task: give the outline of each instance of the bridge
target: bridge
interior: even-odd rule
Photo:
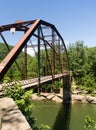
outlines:
[[[5,83],[0,84],[0,88],[2,91],[3,87],[7,86],[11,86],[15,84],[16,83],[21,85],[23,89],[28,89],[33,88],[33,89],[38,87],[38,78],[34,78],[32,79],[28,79],[24,80],[16,81]],[[52,83],[52,76],[43,76],[45,77],[41,77],[40,84],[41,85],[47,83]],[[69,74],[67,72],[63,74],[60,74],[54,75],[54,81],[57,80],[59,80],[65,77],[67,77],[65,76]]]
[[[70,82],[69,63],[68,56],[66,47],[64,41],[62,37],[54,25],[39,19],[36,20],[26,21],[19,20],[14,23],[0,26],[0,34],[2,42],[6,47],[8,51],[8,52],[4,58],[0,63],[0,77],[1,87],[3,84],[3,80],[8,76],[8,72],[10,72],[10,77],[11,83],[15,81],[11,81],[14,80],[15,74],[11,72],[12,65],[14,68],[14,64],[16,65],[19,72],[21,73],[17,76],[21,78],[21,83],[23,88],[28,88],[36,86],[39,88],[41,84],[52,82],[54,85],[54,81],[59,79],[63,79],[64,101],[66,100],[70,100]],[[10,43],[6,40],[11,37],[15,42],[18,37],[19,35],[19,39],[14,46],[10,48],[9,44]],[[22,59],[24,59],[20,67],[20,64],[19,66],[18,58],[21,54],[22,52],[23,54]],[[32,68],[27,65],[31,65],[33,62],[33,58],[35,57],[36,59],[36,63],[34,67]],[[36,67],[35,71],[38,73],[33,74],[33,68]],[[29,52],[30,48],[32,53],[31,55]],[[31,56],[31,58],[27,58],[29,57],[28,52]]]

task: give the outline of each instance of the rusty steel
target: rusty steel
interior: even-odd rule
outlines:
[[[27,79],[27,45],[25,45],[24,50],[24,79]]]
[[[35,30],[37,25],[38,25],[40,20],[36,20],[32,25],[26,32],[24,35],[16,45],[5,58],[1,63],[0,66],[0,79],[1,79],[12,64],[14,62],[14,58],[15,60],[17,56],[18,56],[22,49],[25,45],[27,41],[28,41],[32,34]]]
[[[45,49],[46,55],[46,67],[48,63],[49,67],[50,71],[51,69],[51,74],[52,72],[52,70],[49,58],[47,50],[47,42],[49,44],[47,41],[43,40]],[[44,39],[43,31],[42,30],[41,26],[40,26],[42,38]],[[47,66],[46,75],[48,74],[48,68]],[[52,78],[53,80],[53,76],[52,74]]]
[[[1,32],[0,33],[1,37],[5,44],[9,52],[11,51],[9,46],[8,45],[8,44],[5,39]],[[21,69],[18,64],[16,60],[14,61],[16,65],[18,68],[18,69],[21,73],[24,78],[24,74],[23,74]]]
[[[45,48],[46,58],[46,65],[47,67],[46,74],[48,74],[48,70],[50,70],[52,77],[53,82],[54,80],[54,76],[56,72],[56,67],[55,63],[57,59],[59,63],[59,67],[62,73],[64,72],[64,70],[63,68],[65,64],[64,64],[66,61],[66,67],[69,71],[69,64],[67,52],[66,47],[64,41],[62,37],[54,25],[39,19],[38,20],[26,21],[19,20],[12,24],[0,26],[0,34],[5,44],[9,43],[7,42],[6,41],[4,37],[3,38],[2,32],[7,31],[8,31],[12,28],[14,28],[16,32],[17,31],[23,31],[24,33],[24,35],[22,37],[13,48],[11,51],[7,45],[7,47],[10,52],[8,54],[0,64],[0,80],[2,80],[4,76],[7,72],[22,50],[24,48],[25,48],[24,61],[25,61],[24,63],[25,67],[24,65],[25,70],[23,70],[24,76],[26,80],[27,76],[27,54],[26,56],[27,51],[27,47],[32,47],[35,53],[38,57],[38,87],[40,83],[40,68],[41,64],[40,59],[40,53],[41,47],[43,47]],[[37,39],[37,43],[35,44],[31,41],[31,37],[35,37]],[[51,51],[51,59],[50,56],[48,53],[48,51],[47,47],[51,47],[49,48],[53,51]],[[63,51],[66,55],[64,58],[63,55]],[[28,41],[32,44],[28,45],[27,46]],[[37,47],[37,53],[35,47]],[[19,69],[20,69],[18,65],[17,65]],[[43,42],[43,43],[41,42],[42,40]],[[58,47],[58,49],[55,48]]]

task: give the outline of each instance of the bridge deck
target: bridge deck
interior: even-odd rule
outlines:
[[[31,88],[32,87],[33,88],[38,86],[38,78],[35,78],[33,79],[22,80],[18,82],[22,85],[23,90],[24,89]],[[40,80],[40,84],[49,83],[47,82],[52,82],[52,76],[43,76],[45,77],[41,77]],[[54,75],[54,80],[56,80],[61,79],[67,75],[68,75],[68,73],[64,73],[62,74],[58,74]],[[1,90],[3,86],[8,86],[14,84],[14,82],[9,82],[11,83],[6,83],[0,84],[0,90]]]

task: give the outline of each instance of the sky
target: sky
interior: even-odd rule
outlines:
[[[91,47],[96,46],[96,0],[0,0],[0,26],[8,24],[13,23],[17,20],[29,21],[30,20],[37,19],[41,19],[55,25],[55,26],[58,30],[63,38],[65,42],[66,46],[70,44],[68,43],[74,43],[77,41],[84,41],[84,45]]]

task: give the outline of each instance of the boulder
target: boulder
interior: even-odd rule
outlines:
[[[18,107],[13,100],[13,99],[5,97],[6,98],[0,98],[0,118],[1,122],[0,126],[1,128],[0,130],[32,130],[32,129],[29,125],[26,119],[19,109],[18,108]]]
[[[87,95],[86,100],[88,103],[92,103],[94,101],[94,97],[88,96]]]
[[[54,99],[55,95],[53,94],[51,94],[47,96],[48,101],[49,100],[52,100],[53,97]]]
[[[42,96],[38,96],[37,93],[33,93],[35,94],[32,94],[32,100],[45,100],[46,98]]]
[[[52,97],[52,101],[58,102],[61,103],[62,101],[62,99],[56,96],[55,95],[53,99]]]
[[[84,103],[89,103],[86,101],[86,97],[85,97],[83,98],[82,98],[81,102]]]
[[[63,99],[63,95],[59,94],[55,94],[56,96],[62,99]]]
[[[78,94],[82,92],[78,90],[74,90],[73,92],[72,90],[72,94]]]
[[[52,93],[40,93],[40,96],[42,96],[46,98],[48,97],[46,96],[48,96]]]
[[[32,93],[32,98],[33,100],[37,100],[38,98],[37,94],[35,92],[33,95]]]
[[[84,98],[84,96],[82,95],[72,95],[72,100],[82,101]]]
[[[93,101],[90,103],[96,104],[96,97],[93,97]]]

